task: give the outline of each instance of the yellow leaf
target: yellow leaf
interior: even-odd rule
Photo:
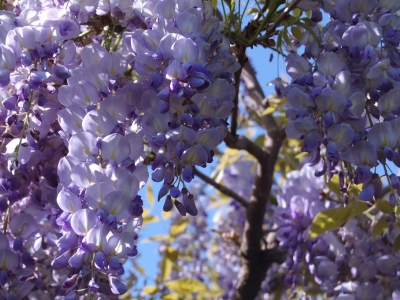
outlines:
[[[250,8],[247,13],[248,15],[256,13],[259,13],[261,11],[259,9],[255,8]]]
[[[223,196],[215,198],[210,199],[214,201],[209,201],[211,202],[207,205],[207,209],[210,209],[215,208],[220,206],[231,202],[232,201],[231,198],[228,197],[223,195]],[[222,196],[222,193],[221,194]]]
[[[170,226],[170,236],[174,238],[175,237],[179,235],[185,231],[188,225],[189,218],[182,218]]]
[[[177,293],[169,293],[171,294],[166,294],[161,296],[161,299],[164,300],[179,300],[181,299],[179,294]]]
[[[177,261],[178,255],[179,254],[177,250],[170,246],[167,246],[166,253],[166,257],[172,261],[173,262]]]
[[[383,233],[387,228],[388,230],[388,224],[385,218],[380,218],[377,223],[373,226],[372,231],[372,237],[374,238],[378,236]]]
[[[339,227],[349,219],[354,217],[364,212],[368,207],[365,203],[361,202],[354,205],[349,205],[346,207],[341,207],[329,209],[319,212],[315,217],[311,225],[309,234],[308,238],[313,238],[318,236],[328,231],[334,230]]]
[[[134,264],[135,269],[136,269],[143,275],[145,275],[145,272],[144,267],[143,269],[140,265]]]
[[[224,170],[226,167],[227,166],[233,163],[239,159],[241,155],[239,151],[235,149],[229,149],[225,150],[219,161],[219,163],[215,171],[214,172],[213,178],[215,179],[218,175],[220,171]]]
[[[145,286],[143,290],[146,294],[150,295],[153,295],[158,292],[158,287],[156,286],[147,286],[146,287]]]
[[[128,290],[125,294],[121,295],[120,298],[121,300],[125,300],[132,299],[131,296],[131,291]]]
[[[162,218],[164,219],[168,219],[170,217],[172,210],[168,212],[162,211]]]
[[[158,235],[151,237],[144,240],[141,242],[143,243],[155,241],[162,241],[166,240],[166,237],[162,235]]]
[[[333,192],[338,195],[341,195],[339,184],[339,177],[337,176],[333,176],[330,181],[326,183],[326,184],[331,192]],[[326,174],[325,176],[325,182],[326,180]]]
[[[216,8],[217,4],[217,0],[212,0],[212,2],[211,3],[213,8]]]
[[[300,160],[301,159],[309,155],[308,154],[307,152],[301,152],[295,156],[295,158]]]
[[[173,264],[177,259],[179,254],[177,250],[172,247],[168,245],[166,248],[166,249],[161,265],[161,272],[163,280],[164,281],[168,279],[170,275],[172,270]]]
[[[350,214],[348,219],[354,218],[355,217],[362,213],[368,209],[368,207],[365,202],[360,202],[353,205],[346,206],[351,208]]]
[[[266,109],[264,111],[261,115],[262,116],[268,115],[274,113],[276,111],[276,107],[273,107],[271,106]]]
[[[143,224],[154,222],[157,222],[159,220],[157,216],[149,216],[151,215],[144,217],[143,220]]]
[[[376,208],[380,211],[386,214],[391,214],[393,212],[393,208],[388,200],[378,200],[375,205]]]
[[[207,292],[208,290],[207,286],[201,282],[197,280],[188,278],[181,278],[181,279],[170,281],[165,283],[166,286],[170,289],[176,292],[184,294],[189,293]]]
[[[155,205],[154,204],[154,197],[151,181],[148,181],[147,185],[146,196],[147,199],[151,206]]]

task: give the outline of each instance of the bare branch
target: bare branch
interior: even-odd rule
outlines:
[[[214,181],[214,180],[207,176],[202,173],[195,168],[194,169],[194,174],[207,183],[211,185],[224,194],[234,199],[238,202],[244,207],[247,208],[249,204],[249,203],[246,199],[235,193],[235,192],[228,188]]]

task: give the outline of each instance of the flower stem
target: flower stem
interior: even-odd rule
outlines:
[[[29,102],[30,106],[28,110],[25,115],[24,124],[23,122],[23,127],[21,130],[19,137],[19,141],[18,145],[15,149],[15,157],[13,161],[11,163],[10,170],[12,170],[15,162],[17,161],[18,157],[19,150],[21,146],[23,137],[26,129],[28,125],[29,121],[29,114],[31,110],[32,105],[33,93],[33,89],[31,89],[29,98]]]

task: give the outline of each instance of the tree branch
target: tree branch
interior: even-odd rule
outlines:
[[[235,96],[233,100],[234,106],[231,113],[231,127],[230,129],[233,136],[236,136],[237,127],[238,111],[239,96],[240,80],[243,64],[241,63],[240,69],[235,72],[234,76],[235,92]],[[245,50],[246,52],[246,46],[242,44],[238,45],[237,44],[238,49],[236,53],[237,60],[242,63],[246,57]],[[246,32],[246,29],[243,31]]]
[[[249,204],[249,203],[246,199],[235,193],[235,192],[228,188],[216,182],[212,179],[202,173],[195,168],[194,169],[194,174],[207,183],[214,187],[221,192],[226,195],[234,199],[238,202],[244,207],[247,208]]]
[[[261,113],[267,108],[269,107],[269,103],[265,99],[265,95],[259,82],[256,76],[256,73],[250,61],[248,59],[244,64],[242,72],[242,79],[248,91],[248,94],[246,98],[246,102],[248,102],[250,108],[255,111],[256,114]],[[272,114],[267,115],[263,116],[261,121],[264,127],[267,131],[269,136],[272,137],[276,134],[279,129],[274,118]]]
[[[226,144],[229,148],[240,150],[245,150],[250,154],[254,156],[259,162],[263,160],[265,155],[267,155],[263,149],[253,142],[247,138],[243,136],[238,136],[234,137],[231,133],[228,132],[228,133],[224,140]]]
[[[274,180],[274,167],[285,135],[281,134],[276,136],[272,141],[269,152],[260,163],[258,167],[257,174],[253,189],[253,194],[251,198],[249,206],[246,211],[246,218],[241,247],[241,251],[243,256],[242,261],[242,268],[241,273],[243,276],[234,297],[235,300],[243,300],[254,299],[257,295],[260,288],[261,284],[265,277],[266,272],[273,262],[282,262],[284,258],[284,254],[278,249],[266,249],[261,247],[261,241],[263,237],[263,232],[262,227],[264,223],[264,217],[269,196]]]
[[[259,164],[251,198],[246,211],[246,219],[240,248],[242,256],[241,278],[234,297],[235,300],[250,300],[256,297],[269,267],[275,262],[282,263],[286,255],[278,249],[268,249],[262,244],[264,217],[269,197],[274,180],[274,171],[280,149],[285,138],[285,131],[278,126],[272,114],[263,116],[261,123],[267,132],[268,144],[266,151],[245,137],[236,136],[237,124],[240,76],[249,90],[249,100],[253,101],[257,113],[268,107],[268,103],[264,103],[265,96],[255,74],[255,70],[248,61],[246,54],[246,45],[236,42],[236,57],[241,67],[235,74],[235,82],[236,94],[234,100],[234,108],[232,112],[232,120],[231,131],[225,139],[226,145],[231,148],[245,150],[256,158]],[[272,37],[281,23],[301,0],[293,0],[289,6],[284,9],[271,26],[267,30],[266,37]],[[242,32],[244,38],[252,38],[257,31],[255,24],[250,22]]]

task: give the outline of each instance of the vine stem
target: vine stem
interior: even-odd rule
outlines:
[[[7,209],[5,218],[4,223],[3,233],[6,234],[9,221],[10,218],[11,204],[9,200],[7,202],[8,207]]]
[[[95,254],[93,254],[93,256],[91,264],[91,272],[90,270],[91,275],[91,279],[94,279],[94,270],[95,258]],[[90,288],[88,290],[88,300],[91,300],[92,296],[92,292]]]
[[[111,48],[112,41],[115,30],[116,25],[114,21],[113,22],[113,23],[110,34],[109,35],[107,44],[106,48],[108,51],[109,52]]]

